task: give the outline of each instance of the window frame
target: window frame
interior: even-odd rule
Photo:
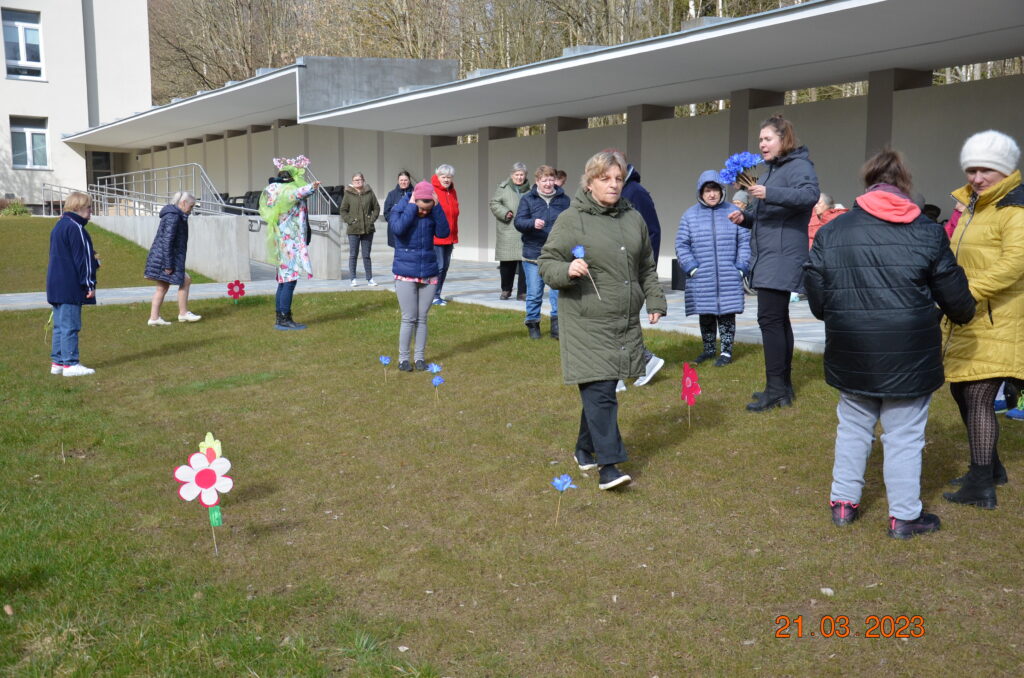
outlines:
[[[40,119],[46,121],[43,127],[14,124],[10,124],[11,140],[11,160],[13,169],[36,170],[52,170],[51,157],[48,128],[48,119]],[[14,158],[14,144],[13,137],[16,133],[24,135],[26,152],[31,164],[16,164]],[[43,134],[45,142],[46,165],[32,164],[36,161],[32,138],[34,134]]]
[[[18,42],[20,59],[13,61],[7,59],[6,52],[6,39],[5,37],[5,72],[8,79],[40,81],[45,80],[44,53],[41,19],[41,13],[36,12],[39,20],[35,23],[26,21],[6,19],[2,20],[3,28],[11,27],[18,31]],[[39,38],[39,61],[30,61],[24,58],[27,54],[27,42],[25,36],[26,29],[33,29],[37,31]],[[39,69],[39,75],[14,74],[6,72],[6,68],[14,68]]]

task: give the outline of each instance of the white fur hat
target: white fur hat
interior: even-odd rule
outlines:
[[[1006,175],[1012,174],[1016,170],[1020,156],[1020,149],[1014,140],[1006,134],[993,130],[989,130],[972,135],[966,140],[962,148],[960,156],[960,163],[963,170],[972,167],[994,169]]]

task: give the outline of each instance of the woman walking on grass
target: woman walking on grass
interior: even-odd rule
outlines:
[[[152,299],[148,326],[164,326],[172,324],[160,318],[160,308],[171,285],[177,285],[178,322],[197,322],[202,318],[188,310],[188,297],[192,280],[185,269],[188,239],[188,219],[197,200],[190,192],[177,192],[172,196],[171,203],[161,209],[158,229],[146,260],[144,276],[157,284]]]

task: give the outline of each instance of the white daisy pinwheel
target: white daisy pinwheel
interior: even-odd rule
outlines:
[[[209,461],[206,454],[196,452],[189,457],[189,465],[179,466],[174,473],[175,479],[182,484],[179,489],[179,496],[186,501],[192,501],[198,496],[201,504],[207,507],[216,506],[219,502],[219,493],[226,493],[233,488],[233,480],[225,475],[230,469],[231,465],[229,460],[222,456]]]

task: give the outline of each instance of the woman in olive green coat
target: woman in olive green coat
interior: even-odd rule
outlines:
[[[349,246],[349,270],[352,287],[357,286],[356,273],[357,257],[361,248],[367,284],[371,286],[377,285],[372,276],[372,266],[370,257],[373,235],[375,231],[375,223],[380,213],[380,206],[371,188],[365,184],[363,173],[357,173],[353,175],[351,184],[345,188],[344,195],[339,211],[342,220],[346,223]]]
[[[527,167],[524,163],[518,162],[513,165],[510,177],[499,184],[489,204],[490,209],[496,220],[495,260],[499,262],[501,289],[500,299],[509,299],[517,270],[520,276],[518,290],[520,295],[526,294],[526,286],[521,264],[522,256],[522,245],[521,234],[515,229],[513,222],[522,196],[529,192],[531,187],[527,179]]]
[[[627,453],[617,425],[616,381],[644,375],[643,345],[639,315],[646,302],[649,323],[654,324],[667,313],[667,303],[659,282],[645,220],[621,195],[627,164],[620,151],[601,151],[587,162],[581,186],[570,207],[558,217],[538,260],[541,275],[546,283],[559,292],[560,345],[564,382],[579,386],[583,408],[574,457],[582,471],[600,467],[599,489],[610,489],[628,484],[632,479],[615,466],[626,461]]]

